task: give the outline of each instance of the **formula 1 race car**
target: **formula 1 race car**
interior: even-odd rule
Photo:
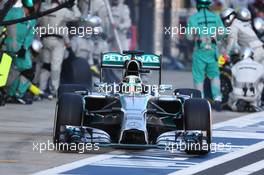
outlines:
[[[69,84],[62,85],[59,89],[54,126],[53,140],[55,144],[62,143],[96,143],[100,147],[113,147],[118,148],[141,149],[155,148],[160,149],[168,149],[171,145],[171,149],[175,149],[184,148],[184,151],[190,154],[207,154],[210,150],[212,132],[211,129],[211,108],[209,102],[201,97],[201,92],[194,89],[176,89],[172,95],[161,95],[166,90],[172,90],[172,86],[161,84],[161,65],[162,55],[146,54],[141,51],[124,51],[123,54],[112,52],[102,54],[101,59],[101,76],[104,69],[122,69],[124,78],[119,84],[96,83],[97,92],[92,92],[79,85]],[[152,71],[159,71],[159,86],[153,85],[149,86],[142,83],[141,76]]]

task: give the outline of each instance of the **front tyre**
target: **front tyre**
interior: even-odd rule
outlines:
[[[188,131],[196,130],[201,131],[205,131],[206,135],[203,140],[202,139],[198,148],[200,149],[187,148],[185,151],[188,154],[197,154],[201,155],[209,153],[212,139],[211,122],[211,108],[209,103],[207,100],[203,99],[193,98],[195,99],[189,99],[185,101],[184,106],[184,118],[185,130]],[[203,146],[203,141],[204,139],[207,145],[205,145],[206,147]]]
[[[66,93],[62,94],[57,103],[55,117],[54,122],[53,139],[53,143],[60,143],[60,130],[61,126],[68,125],[77,126],[81,126],[82,121],[83,109],[83,101],[82,96],[72,93]]]

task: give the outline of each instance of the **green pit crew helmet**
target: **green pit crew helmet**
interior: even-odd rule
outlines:
[[[212,1],[210,0],[197,0],[196,2],[196,6],[198,10],[202,8],[209,8],[210,4],[211,6]]]
[[[28,8],[33,8],[34,4],[34,0],[22,0],[23,7],[24,6]]]

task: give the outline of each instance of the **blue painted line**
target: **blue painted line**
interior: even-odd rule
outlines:
[[[223,144],[231,143],[231,146],[234,145],[248,146],[254,144],[258,143],[259,142],[264,140],[264,138],[262,139],[257,139],[241,138],[233,138],[217,137],[213,137],[213,143],[225,143]]]
[[[264,121],[260,121],[260,122],[250,125],[247,126],[242,128],[241,127],[227,126],[221,127],[214,130],[216,131],[234,131],[247,132],[251,132],[262,133],[264,129]]]
[[[82,175],[117,175],[121,174],[128,175],[166,175],[173,172],[181,170],[190,166],[196,165],[205,161],[211,160],[218,157],[240,149],[244,147],[250,146],[255,144],[264,140],[261,133],[264,133],[264,119],[261,115],[257,114],[253,116],[245,116],[246,120],[243,121],[241,126],[246,126],[244,127],[240,127],[235,123],[240,121],[240,119],[231,120],[230,122],[224,122],[217,126],[213,131],[218,131],[213,138],[212,144],[224,143],[223,144],[230,144],[231,149],[227,150],[227,149],[213,153],[212,152],[207,155],[203,156],[192,155],[188,155],[184,152],[177,152],[172,153],[168,151],[151,149],[142,151],[126,151],[121,155],[118,154],[94,161],[85,162],[76,168],[72,169],[71,168],[63,170],[58,171],[59,173],[69,175],[67,174]],[[239,137],[238,137],[234,134],[239,134]],[[255,133],[257,134],[255,139]]]
[[[81,175],[84,174],[91,175],[89,174],[103,175],[107,174],[108,175],[124,174],[143,175],[141,174],[148,175],[163,175],[180,170],[189,166],[203,162],[223,155],[229,152],[222,152],[210,153],[205,156],[189,156],[184,153],[180,156],[182,154],[177,152],[175,156],[168,152],[154,150],[157,153],[154,155],[150,154],[152,150],[148,150],[143,152],[133,152],[133,156],[131,153],[125,156],[130,156],[128,157],[122,156],[118,157],[118,155],[109,160],[117,163],[110,166],[102,162],[98,162],[92,165],[88,165],[71,170],[63,173],[64,174],[77,174]],[[213,137],[213,143],[231,143],[231,145],[242,146],[249,146],[262,141],[261,139],[235,138],[217,137]],[[152,161],[156,162],[160,161],[164,163],[168,162],[172,162],[174,164],[168,163],[167,169],[161,168],[160,169],[154,168],[141,168],[143,167],[138,168],[133,166],[133,162],[139,162],[141,161],[143,165],[145,161],[146,162],[150,162]],[[176,160],[157,160],[159,156],[160,158],[168,157],[172,158],[175,157],[186,157],[186,159],[182,161]],[[122,165],[122,161],[132,161],[131,165]],[[149,157],[145,158],[139,156],[143,155],[153,156],[153,158]]]
[[[63,174],[67,174],[90,175],[166,175],[175,171],[175,170],[162,169],[158,169],[144,168],[133,168],[115,167],[111,167],[97,166],[93,166],[90,165],[82,167],[69,171],[61,173]],[[143,161],[142,163],[144,163]]]

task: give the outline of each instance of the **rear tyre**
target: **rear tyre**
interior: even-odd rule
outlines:
[[[222,97],[222,102],[223,104],[227,104],[228,99],[229,97],[229,93],[232,92],[232,88],[231,77],[227,72],[221,72],[220,77],[221,87],[221,91],[223,98]]]
[[[200,91],[196,89],[186,88],[182,88],[178,89],[175,89],[174,92],[176,94],[178,93],[182,95],[187,95],[192,97],[193,98],[202,98],[202,95]]]
[[[211,109],[210,105],[208,101],[204,99],[199,99],[195,98],[193,99],[189,99],[185,101],[184,106],[184,118],[185,130],[188,131],[195,130],[206,131],[206,139],[205,137],[206,143],[206,147],[200,145],[199,149],[188,149],[188,148],[184,151],[188,154],[197,154],[201,155],[209,153],[212,139],[211,138],[212,134],[211,127]]]
[[[90,71],[90,67],[86,59],[82,58],[70,58],[68,59],[67,59],[63,62],[61,76],[61,83],[66,84],[81,84],[87,86],[87,87],[92,88],[92,72]]]
[[[63,95],[65,93],[74,93],[76,91],[86,91],[89,89],[85,86],[80,84],[63,84],[59,87],[58,92],[58,97],[62,97],[60,96]]]
[[[82,121],[83,107],[83,101],[82,96],[72,93],[64,93],[60,98],[57,103],[55,116],[54,123],[53,140],[54,144],[60,142],[60,130],[61,126],[66,125],[81,126]]]
[[[7,94],[6,90],[2,87],[0,87],[0,106],[4,106],[6,102]]]

